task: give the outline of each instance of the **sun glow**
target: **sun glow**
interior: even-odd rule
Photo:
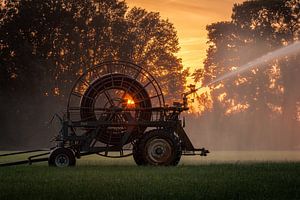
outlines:
[[[225,115],[230,115],[236,113],[238,113],[244,111],[248,109],[250,105],[246,103],[247,104],[239,104],[241,103],[235,104],[234,101],[231,102],[233,102],[232,104],[232,108],[231,106],[228,110],[227,108]]]
[[[135,103],[132,99],[128,99],[127,101],[127,105],[130,106],[134,105]]]
[[[124,102],[123,106],[129,108],[134,108],[135,107],[135,103],[136,103],[132,97],[133,96],[131,96],[127,94],[126,94],[123,100]]]

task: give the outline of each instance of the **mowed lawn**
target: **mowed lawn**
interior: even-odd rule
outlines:
[[[119,159],[108,159],[91,156],[79,161],[77,166],[72,168],[59,168],[49,167],[45,164],[37,164],[30,166],[26,165],[0,168],[0,200],[9,199],[96,199],[300,199],[300,162],[247,162],[217,163],[199,162],[195,164],[192,163],[194,157],[184,158],[178,167],[136,167],[131,158]]]

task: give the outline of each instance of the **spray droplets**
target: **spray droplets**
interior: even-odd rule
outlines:
[[[273,51],[266,54],[245,64],[230,72],[225,74],[222,76],[212,81],[204,86],[202,87],[206,87],[214,84],[227,79],[243,73],[249,71],[250,69],[257,68],[265,66],[264,64],[268,63],[275,59],[279,60],[284,58],[288,56],[296,54],[300,52],[300,42],[296,42],[292,44]]]

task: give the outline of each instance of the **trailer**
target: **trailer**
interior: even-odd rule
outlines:
[[[195,148],[189,138],[184,129],[184,123],[180,116],[181,113],[188,110],[188,95],[196,92],[195,87],[191,87],[189,92],[182,94],[182,102],[175,102],[170,106],[166,105],[163,93],[161,88],[154,76],[145,69],[131,62],[119,61],[107,61],[89,69],[80,75],[74,84],[69,95],[66,113],[60,118],[62,126],[60,131],[55,139],[56,145],[46,153],[50,154],[47,160],[50,166],[64,167],[65,166],[75,166],[76,160],[86,155],[95,154],[106,157],[115,158],[120,158],[132,155],[137,165],[145,165],[174,166],[178,164],[182,155],[195,155],[206,156],[209,151],[204,148]]]

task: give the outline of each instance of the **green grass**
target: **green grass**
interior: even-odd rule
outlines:
[[[97,159],[91,156],[79,161],[77,166],[72,168],[50,168],[45,164],[41,164],[29,166],[20,166],[0,168],[0,200],[11,199],[93,199],[170,199],[300,199],[300,162],[271,163],[269,162],[261,163],[235,163],[219,164],[199,163],[195,165],[190,164],[192,158],[186,161],[184,159],[180,166],[176,167],[139,167],[135,166],[131,158],[121,159]]]

